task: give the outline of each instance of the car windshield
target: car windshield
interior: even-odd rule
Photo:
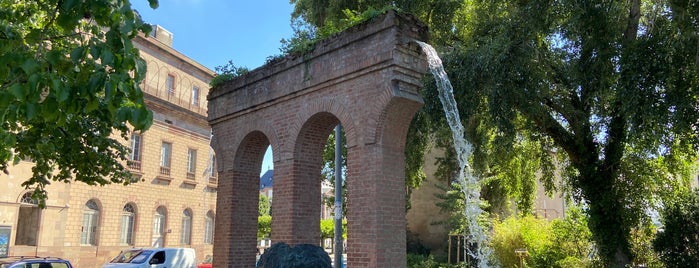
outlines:
[[[150,250],[143,250],[137,249],[139,250],[131,250],[123,251],[116,257],[112,260],[111,259],[110,263],[144,263],[152,253],[152,251]]]

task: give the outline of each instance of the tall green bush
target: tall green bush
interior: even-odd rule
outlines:
[[[689,267],[686,265],[693,265],[695,266],[699,264],[699,192],[696,191],[683,195],[675,202],[666,206],[661,212],[661,219],[663,226],[662,231],[658,232],[653,242],[654,249],[660,256],[661,261],[668,267]]]
[[[587,218],[581,209],[573,207],[566,212],[566,218],[549,221],[545,219],[540,219],[530,215],[518,218],[510,217],[495,224],[493,238],[491,242],[495,253],[494,257],[501,267],[520,267],[520,259],[514,251],[520,249],[525,249],[527,253],[522,260],[524,267],[566,268],[571,267],[592,267],[597,259],[595,254],[595,250],[591,239],[592,235],[587,225]]]
[[[551,267],[589,267],[593,266],[593,261],[597,260],[595,253],[595,249],[592,240],[592,234],[588,227],[588,218],[579,207],[572,207],[566,211],[566,217],[563,219],[556,219],[551,222],[552,240],[551,246],[547,250],[539,259],[539,263],[546,263]]]
[[[523,249],[527,250],[528,254],[524,257],[524,263],[527,263],[527,267],[532,266],[534,258],[551,245],[551,227],[547,220],[539,219],[532,216],[517,217],[510,217],[501,222],[494,223],[494,233],[491,241],[497,261],[501,267],[519,267],[520,259],[515,252],[516,250]]]

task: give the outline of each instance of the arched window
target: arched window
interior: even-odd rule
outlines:
[[[213,212],[209,211],[206,216],[205,225],[205,230],[204,243],[207,244],[213,244],[214,225],[215,221],[215,217]]]
[[[120,237],[120,244],[133,245],[134,235],[134,231],[136,211],[133,205],[130,203],[124,206],[122,212],[121,220]]]
[[[36,200],[32,198],[32,192],[25,192],[20,199],[20,206],[17,221],[17,230],[16,234],[15,245],[37,246],[37,237],[39,228],[41,211]]]
[[[97,245],[97,237],[99,218],[99,208],[97,204],[94,200],[89,200],[83,208],[82,217],[81,244],[84,245]]]
[[[154,217],[153,225],[152,246],[155,247],[163,247],[165,244],[165,229],[167,217],[167,213],[165,207],[159,206],[156,210]]]
[[[192,218],[192,213],[190,209],[185,209],[183,212],[182,223],[181,230],[180,243],[184,245],[189,245],[191,244],[191,240]]]

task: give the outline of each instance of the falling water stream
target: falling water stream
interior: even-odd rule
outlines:
[[[477,221],[483,212],[480,206],[480,185],[478,179],[474,174],[468,162],[468,159],[472,152],[472,146],[464,137],[465,131],[460,119],[456,101],[453,94],[453,88],[442,64],[441,60],[433,47],[423,42],[416,41],[421,47],[427,58],[430,71],[434,75],[439,93],[439,97],[446,115],[447,121],[451,129],[459,167],[457,178],[465,198],[465,205],[464,214],[467,220],[468,226],[467,240],[471,243],[477,245],[475,252],[472,252],[470,248],[466,247],[470,255],[478,260],[479,267],[483,268],[488,267],[488,261],[490,256],[491,250],[488,246],[488,237],[483,228]]]

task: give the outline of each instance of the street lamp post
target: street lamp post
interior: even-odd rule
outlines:
[[[334,268],[342,268],[343,239],[342,236],[342,168],[342,155],[341,132],[342,126],[338,124],[335,129],[335,200],[334,204],[335,208],[334,223],[334,254],[335,258],[334,263]]]

